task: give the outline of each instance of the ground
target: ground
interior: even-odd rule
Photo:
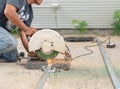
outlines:
[[[97,45],[96,41],[88,42],[66,42],[66,43],[69,48],[73,58],[79,55],[81,55],[89,53],[89,51],[85,49],[85,46],[89,46],[94,45],[94,46],[88,48],[90,49],[94,52],[93,53],[88,55],[82,56],[73,60],[71,64],[71,69],[68,71],[64,71],[56,73],[51,73],[47,79],[47,80],[43,88],[44,89],[114,89],[111,82],[108,74],[105,67],[104,62],[101,55]],[[36,87],[38,84],[40,78],[43,73],[43,71],[39,70],[30,70],[26,68],[26,59],[24,59],[20,61],[22,62],[10,63],[0,62],[0,89],[36,89]],[[119,66],[120,60],[119,61],[120,51],[120,40],[119,42],[120,37],[116,36],[111,36],[111,42],[116,44],[116,47],[111,49],[106,48],[107,41],[102,44],[106,51],[112,65],[113,66],[118,77],[120,80],[120,64]],[[23,46],[19,37],[17,37],[18,43],[18,48],[19,52],[23,50],[26,54],[27,57],[27,53],[23,47]],[[94,35],[94,37],[98,38],[102,41],[106,40],[109,37],[107,36],[98,36]]]

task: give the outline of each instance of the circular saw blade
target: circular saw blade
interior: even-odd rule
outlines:
[[[61,53],[65,53],[66,48],[65,47],[65,43],[63,37],[57,32],[53,30],[49,29],[43,29],[38,31],[31,37],[31,38],[29,42],[29,51],[34,51],[37,55],[38,57],[42,59],[46,59],[56,57],[59,52]]]
[[[65,43],[63,37],[57,32],[53,30],[49,29],[42,29],[44,30],[40,30],[35,33],[31,38],[29,42],[29,51],[33,51],[38,50],[41,48],[42,44],[44,44],[45,41],[50,42],[48,43],[52,43],[53,47],[53,50],[56,51],[63,53],[65,53]],[[48,47],[46,48],[51,48],[49,47]]]

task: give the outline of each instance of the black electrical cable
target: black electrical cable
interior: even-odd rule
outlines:
[[[87,47],[92,47],[97,45],[95,44],[96,45],[87,46],[83,47],[87,50],[91,52],[87,53],[84,54],[80,55],[79,55],[71,59],[73,59],[73,60],[80,57],[92,54],[94,52]]]
[[[93,53],[94,52],[90,49],[89,48],[89,47],[93,47],[99,45],[97,43],[93,45],[86,46],[83,48],[89,51],[89,53],[87,53],[80,55],[77,56],[72,58],[73,60],[80,57],[89,55]],[[108,39],[109,41],[109,36],[107,39],[101,42],[101,43],[105,43]]]

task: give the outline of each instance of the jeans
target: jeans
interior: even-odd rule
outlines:
[[[17,48],[17,44],[18,44],[16,39],[13,37],[15,36],[13,36],[6,30],[2,27],[0,25],[0,59],[4,59],[8,62],[16,62],[17,60],[18,53]]]

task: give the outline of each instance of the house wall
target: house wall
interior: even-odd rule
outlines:
[[[39,5],[33,5],[34,14],[34,18],[32,24],[32,26],[39,28],[73,28],[73,24],[72,26],[71,22],[74,18],[75,19],[82,21],[82,20],[86,21],[88,25],[87,28],[112,28],[111,23],[112,25],[113,18],[113,14],[115,10],[119,10],[120,8],[120,1],[118,0],[43,0],[43,2],[42,4],[38,6]],[[54,5],[56,5],[56,3],[59,4],[59,7],[56,9],[55,10]]]

